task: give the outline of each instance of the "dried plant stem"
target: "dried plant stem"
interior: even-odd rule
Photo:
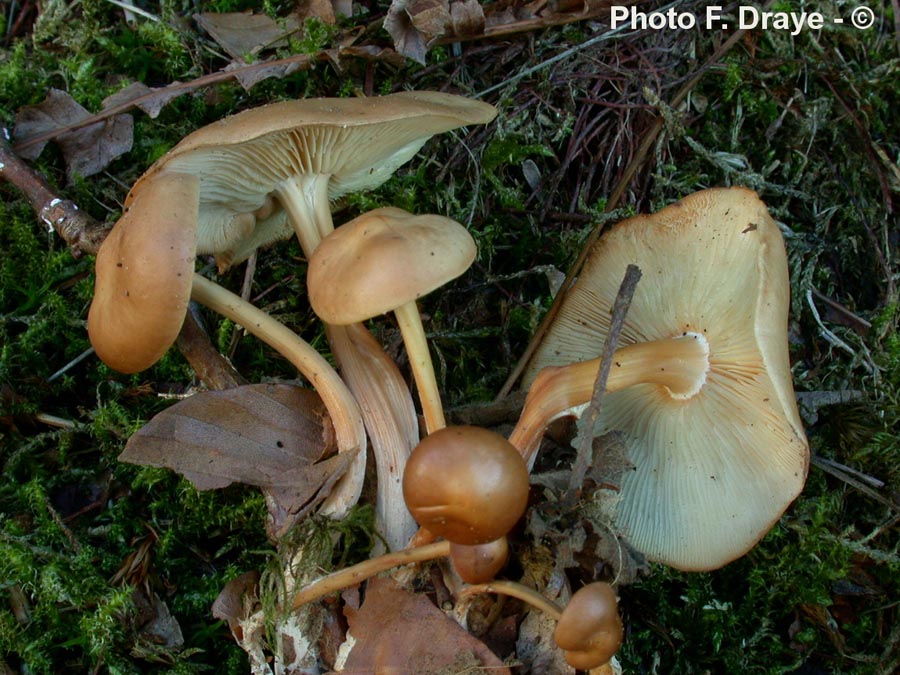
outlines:
[[[582,486],[593,455],[593,430],[599,417],[614,354],[638,283],[642,275],[640,269],[636,266],[629,263],[613,304],[610,328],[605,340],[599,369],[594,384],[591,400],[583,417],[585,421],[583,433],[569,480],[567,496],[564,501],[573,505]]]
[[[473,595],[485,593],[493,593],[505,595],[521,600],[538,609],[557,621],[560,619],[563,609],[556,603],[550,600],[535,590],[516,582],[500,580],[484,584],[468,586],[460,593],[460,601],[464,600]]]

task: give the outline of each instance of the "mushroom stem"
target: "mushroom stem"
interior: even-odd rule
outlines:
[[[359,498],[364,480],[366,436],[360,411],[356,401],[336,372],[320,354],[291,330],[266,313],[227,290],[202,276],[195,273],[191,293],[192,299],[239,324],[287,358],[310,382],[322,399],[331,417],[340,452],[355,450],[359,453],[346,474],[323,503],[319,513],[337,518],[343,517]]]
[[[305,255],[309,257],[318,246],[322,239],[334,229],[328,193],[330,175],[310,174],[294,176],[280,183],[275,190],[277,197],[288,214],[288,218],[294,229]]]
[[[505,595],[516,598],[525,602],[558,621],[564,609],[556,603],[550,600],[535,590],[516,582],[505,580],[498,580],[487,583],[468,586],[460,592],[460,600],[464,600],[473,595],[485,593],[493,593]]]
[[[331,593],[359,583],[380,573],[399,566],[422,562],[448,556],[450,552],[450,542],[446,541],[439,542],[386,554],[340,570],[319,579],[301,589],[294,595],[292,609],[296,610],[303,605],[319,599]]]
[[[421,402],[427,433],[430,434],[446,426],[440,394],[421,317],[414,301],[396,308],[394,312],[402,335]]]
[[[674,338],[638,343],[619,348],[614,353],[606,391],[612,393],[639,384],[652,384],[664,389],[669,396],[676,399],[690,399],[702,390],[709,367],[709,346],[703,334],[686,333]],[[575,414],[590,401],[600,362],[599,358],[560,367],[547,367],[538,374],[530,388],[523,411],[509,441],[520,451],[528,466],[532,466],[545,429],[552,421],[569,414]]]

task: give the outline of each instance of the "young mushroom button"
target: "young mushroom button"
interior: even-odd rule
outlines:
[[[310,302],[317,315],[329,324],[344,325],[359,322],[393,310],[402,334],[421,401],[427,430],[431,433],[445,426],[442,404],[424,331],[415,301],[465,272],[476,258],[476,244],[465,228],[451,219],[436,215],[413,215],[399,208],[387,207],[366,213],[339,228],[324,238],[309,260],[307,283]]]
[[[620,431],[632,470],[624,471],[615,498],[604,503],[608,517],[631,545],[649,558],[685,570],[716,569],[745,553],[769,530],[803,487],[810,454],[793,395],[787,334],[790,289],[786,253],[780,230],[754,192],[741,188],[702,190],[652,215],[634,217],[617,225],[600,239],[533,360],[525,409],[510,439],[531,462],[547,422],[585,409],[600,365],[594,357],[610,324],[610,310],[627,264],[638,264],[643,274],[632,301],[612,366],[595,434]]]
[[[527,468],[515,448],[499,434],[475,426],[450,426],[434,432],[421,441],[409,458],[403,478],[403,491],[407,506],[415,519],[424,529],[453,543],[474,546],[495,541],[508,533],[523,514],[527,505],[529,482]]]

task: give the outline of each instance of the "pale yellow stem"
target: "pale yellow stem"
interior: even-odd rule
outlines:
[[[703,385],[709,368],[708,345],[704,337],[695,333],[675,338],[628,345],[615,351],[606,388],[607,394],[640,384],[654,384],[665,388],[671,397],[685,399],[699,392]],[[559,367],[552,366],[541,370],[530,387],[523,411],[509,440],[519,450],[529,467],[532,465],[546,427],[554,420],[572,413],[590,402],[600,363],[597,359]]]
[[[418,391],[428,435],[443,428],[446,424],[439,390],[424,329],[416,303],[412,301],[394,310],[402,336]]]

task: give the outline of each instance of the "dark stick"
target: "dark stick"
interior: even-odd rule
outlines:
[[[583,417],[585,421],[583,434],[569,481],[566,502],[574,505],[584,481],[593,456],[593,430],[600,413],[613,358],[636,287],[642,275],[638,267],[630,264],[627,268],[612,308],[610,329],[606,337],[599,370],[595,380],[591,400]]]

